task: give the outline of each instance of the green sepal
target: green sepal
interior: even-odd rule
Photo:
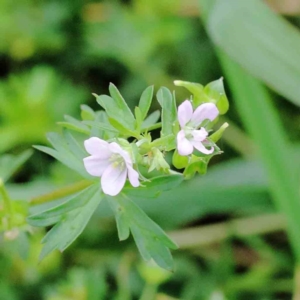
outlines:
[[[215,104],[219,111],[220,115],[224,114],[228,111],[229,107],[229,103],[225,92],[223,82],[223,78],[218,79],[220,80],[213,81],[208,84],[204,87],[201,84],[197,83],[182,81],[178,80],[174,81],[174,85],[184,87],[192,93],[193,99],[192,103],[195,108],[204,103],[210,102]]]
[[[209,136],[209,140],[215,143],[221,138],[224,132],[229,125],[227,122],[225,123],[215,132],[211,135]]]
[[[211,156],[207,158],[199,157],[192,155],[191,159],[189,163],[186,167],[183,173],[185,179],[191,179],[197,172],[202,175],[206,174],[207,170],[207,166]]]
[[[220,115],[224,114],[228,111],[229,107],[229,102],[225,92],[223,81],[223,78],[218,79],[220,80],[216,80],[211,82],[205,86],[204,91],[208,98],[209,98],[209,102],[211,102],[215,103],[219,111]]]
[[[185,168],[188,164],[189,160],[188,156],[182,156],[178,153],[177,149],[176,149],[173,154],[172,160],[172,164],[176,167],[174,168],[181,169]]]
[[[205,93],[204,92],[204,88],[202,84],[196,83],[178,80],[177,80],[173,82],[176,86],[180,86],[185,88],[190,92],[191,92],[193,96],[193,100],[192,103],[194,107],[195,108],[202,104],[202,103],[209,102],[209,100]]]

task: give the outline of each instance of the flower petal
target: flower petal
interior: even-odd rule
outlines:
[[[192,140],[201,142],[208,136],[208,132],[205,130],[206,129],[202,127],[200,130],[193,130],[192,133],[194,139]]]
[[[132,166],[132,161],[128,152],[121,148],[121,146],[115,142],[111,142],[113,143],[110,143],[109,148],[112,153],[116,153],[121,155],[125,161],[125,162],[131,164]]]
[[[101,186],[104,193],[113,196],[117,195],[122,189],[124,186],[126,179],[127,173],[127,169],[125,168],[119,168],[118,166],[114,166],[114,164],[110,164],[105,170],[101,178]]]
[[[190,155],[193,151],[193,146],[189,140],[187,139],[186,139],[185,135],[184,130],[181,130],[177,135],[177,145],[178,153],[183,156],[185,156]]]
[[[179,104],[178,111],[178,118],[181,128],[183,128],[191,119],[193,114],[193,110],[191,102],[189,100],[185,100],[180,106]]]
[[[191,119],[191,120],[194,126],[197,127],[205,120],[207,119],[211,121],[212,121],[218,116],[219,112],[215,104],[211,103],[205,103],[201,105],[194,111],[192,118]]]
[[[90,156],[83,159],[83,160],[85,168],[88,173],[93,176],[102,176],[103,173],[108,166],[109,166],[110,162],[108,159],[101,159],[98,157],[94,156]]]
[[[87,140],[84,141],[84,145],[86,150],[89,154],[94,155],[98,157],[103,159],[107,159],[111,156],[111,152],[109,149],[109,143],[103,140],[96,137],[92,137]]]
[[[213,153],[214,149],[214,147],[210,147],[212,148],[210,149],[205,148],[205,147],[201,142],[193,140],[194,141],[191,141],[194,147],[199,151],[203,153],[208,155],[209,154]]]
[[[138,187],[140,184],[139,180],[139,176],[138,172],[131,167],[132,166],[127,166],[128,174],[128,178],[130,182],[133,187]]]

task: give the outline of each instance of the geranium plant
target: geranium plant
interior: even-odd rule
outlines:
[[[27,219],[32,226],[53,226],[43,239],[44,247],[41,254],[41,259],[55,249],[62,251],[68,247],[81,233],[101,201],[107,200],[115,216],[120,241],[127,239],[131,233],[144,260],[154,260],[160,267],[170,270],[174,269],[170,249],[177,249],[176,245],[157,224],[148,217],[138,206],[138,200],[146,201],[169,189],[179,185],[183,180],[190,179],[197,173],[205,174],[209,160],[222,152],[216,144],[227,126],[226,122],[218,131],[209,134],[219,116],[228,110],[228,102],[224,91],[222,78],[211,83],[204,87],[200,84],[181,81],[175,81],[176,85],[186,87],[192,94],[189,100],[185,100],[177,109],[175,96],[165,86],[159,89],[156,96],[162,111],[154,111],[148,115],[153,96],[153,86],[147,88],[142,94],[138,105],[132,113],[116,86],[110,84],[109,89],[110,95],[95,95],[97,101],[104,110],[95,111],[85,105],[81,106],[82,120],[77,120],[69,116],[65,116],[66,121],[58,123],[63,127],[63,134],[49,133],[47,138],[53,147],[37,146],[34,147],[52,156],[82,176],[84,181],[63,195],[68,197],[63,203],[42,212],[32,215]],[[172,165],[166,160],[166,156],[170,151],[173,156]],[[159,136],[154,138],[159,130]]]

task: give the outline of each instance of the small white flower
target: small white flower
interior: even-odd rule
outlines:
[[[181,129],[177,135],[177,143],[178,153],[183,156],[191,155],[195,147],[199,151],[205,154],[211,154],[214,150],[214,148],[208,149],[202,143],[208,135],[208,133],[204,127],[198,129],[202,122],[207,119],[212,121],[218,116],[219,112],[215,104],[211,103],[205,103],[201,105],[193,112],[193,108],[190,101],[186,100],[178,107],[178,118]]]
[[[110,143],[96,137],[92,137],[85,141],[84,144],[86,151],[91,155],[83,159],[85,168],[90,175],[94,176],[101,177],[101,186],[104,193],[113,196],[117,195],[123,188],[127,178],[127,176],[132,186],[137,187],[140,185],[138,172],[133,169],[133,164],[131,159],[129,153],[121,148],[120,145],[114,142]]]

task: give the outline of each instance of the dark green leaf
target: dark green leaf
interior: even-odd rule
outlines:
[[[97,190],[83,207],[80,207],[69,212],[63,215],[59,222],[49,231],[43,239],[41,243],[45,244],[43,248],[40,256],[40,260],[56,249],[62,251],[66,249],[82,232],[86,226],[92,215],[98,206],[101,200],[99,190]]]
[[[112,198],[108,196],[108,200],[115,214],[118,226],[119,233],[119,237],[125,238],[129,236],[129,231],[131,231],[138,248],[143,258],[148,261],[152,259],[161,267],[169,270],[173,270],[173,260],[169,248],[176,249],[177,247],[157,224],[150,219],[138,206],[129,199],[120,195],[120,196]]]

